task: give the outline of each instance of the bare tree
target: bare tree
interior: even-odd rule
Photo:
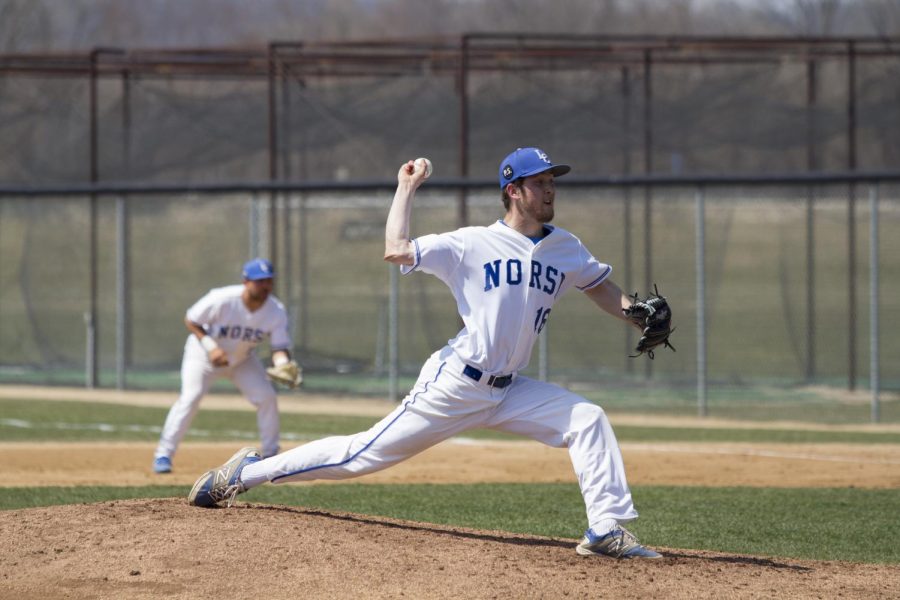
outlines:
[[[794,0],[796,8],[797,24],[800,29],[797,33],[805,35],[830,35],[834,33],[836,21],[841,9],[842,0]]]
[[[900,4],[895,0],[869,0],[862,3],[863,12],[868,23],[876,35],[883,37],[897,36],[900,32]]]
[[[0,3],[0,51],[7,53],[15,53],[42,50],[51,43],[52,35],[48,13],[45,7],[40,3],[27,0],[5,0]]]

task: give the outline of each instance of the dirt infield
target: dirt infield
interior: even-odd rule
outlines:
[[[120,501],[0,512],[0,598],[206,598],[222,596],[276,598],[594,598],[611,596],[645,598],[894,598],[900,578],[900,566],[773,559],[662,548],[664,561],[626,562],[576,556],[573,539],[557,539],[464,529],[308,509],[255,504],[250,493],[235,508],[214,510],[193,509],[182,499]],[[755,444],[623,443],[623,451],[631,484],[786,486],[900,488],[900,446]],[[235,444],[185,443],[175,460],[175,472],[165,477],[151,473],[152,443],[0,443],[1,486],[191,484],[199,473],[222,462],[235,450]],[[566,452],[530,442],[480,442],[457,440],[441,444],[392,469],[355,480],[361,483],[426,482],[576,482]],[[382,415],[391,406],[369,400],[282,402],[286,412],[337,412],[336,405],[349,414]],[[76,389],[70,399],[152,404],[172,402],[168,395],[82,397]],[[224,396],[203,406],[247,410],[246,403]],[[614,425],[627,419],[611,417]]]
[[[663,561],[624,561],[575,555],[572,548],[576,540],[545,538],[487,531],[478,531],[316,510],[240,503],[230,509],[193,509],[180,499],[118,501],[94,504],[0,512],[0,527],[7,542],[0,556],[0,593],[5,598],[29,599],[76,598],[336,598],[621,598],[890,598],[895,596],[900,567],[775,559],[667,549]]]

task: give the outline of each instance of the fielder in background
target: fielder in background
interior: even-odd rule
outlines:
[[[201,400],[215,380],[221,378],[230,379],[257,410],[257,420],[263,456],[276,455],[279,449],[279,418],[276,394],[270,379],[291,387],[299,385],[302,379],[300,368],[290,355],[292,345],[285,306],[272,294],[274,270],[269,260],[258,258],[245,263],[242,271],[243,283],[212,289],[187,310],[185,324],[190,333],[185,345],[181,369],[181,394],[168,413],[154,457],[154,472],[167,474],[172,468],[172,458],[198,410]],[[268,338],[271,347],[273,366],[266,370],[256,355],[255,348]]]
[[[418,271],[434,275],[449,285],[465,327],[427,360],[412,391],[395,410],[369,430],[355,435],[328,437],[263,460],[253,448],[241,449],[226,464],[199,477],[188,498],[197,507],[231,503],[236,495],[267,481],[277,483],[355,477],[389,467],[461,432],[476,428],[487,428],[521,435],[568,451],[586,504],[588,528],[576,550],[579,555],[605,555],[620,558],[658,558],[662,555],[641,545],[621,524],[637,518],[616,437],[602,408],[559,386],[519,375],[530,359],[534,343],[547,324],[555,301],[572,287],[586,294],[602,311],[630,323],[623,311],[632,306],[632,299],[609,279],[611,267],[598,261],[573,234],[549,224],[554,215],[555,178],[570,171],[569,165],[555,164],[538,148],[519,148],[499,163],[499,182],[506,216],[487,227],[467,227],[446,233],[410,238],[409,223],[415,192],[430,173],[428,160],[409,161],[399,169],[397,188],[386,224],[385,260],[400,265],[402,274]]]

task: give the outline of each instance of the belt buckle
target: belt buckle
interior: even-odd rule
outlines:
[[[501,389],[506,387],[510,383],[511,379],[511,375],[507,375],[501,376],[491,375],[487,382],[487,385],[492,388],[497,387]]]
[[[486,378],[484,378],[484,373],[478,369],[466,364],[463,370],[463,374],[480,383],[484,380],[483,384],[491,388],[497,387],[501,389],[504,388],[510,384],[512,379],[512,374],[500,376],[494,375],[490,375]]]

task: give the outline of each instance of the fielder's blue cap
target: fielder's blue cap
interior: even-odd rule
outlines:
[[[519,178],[531,176],[548,170],[555,176],[560,176],[570,172],[571,166],[564,164],[553,164],[547,154],[538,148],[530,147],[526,148],[519,148],[510,154],[501,162],[499,170],[499,187],[503,190],[507,184]]]
[[[242,271],[242,275],[245,280],[257,280],[273,278],[275,273],[271,262],[262,258],[256,258],[244,264]]]

